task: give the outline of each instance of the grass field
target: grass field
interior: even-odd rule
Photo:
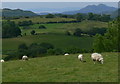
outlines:
[[[62,23],[46,24],[41,24],[44,25],[48,28],[46,29],[38,29],[39,25],[42,25],[40,24],[35,24],[30,26],[30,29],[22,29],[22,34],[26,33],[28,35],[26,36],[14,38],[11,38],[3,39],[3,53],[5,50],[5,52],[7,51],[16,50],[21,43],[26,43],[28,45],[32,43],[40,43],[45,42],[53,44],[56,48],[64,48],[77,47],[83,49],[91,49],[92,47],[93,41],[93,37],[83,37],[67,36],[66,37],[65,32],[68,31],[72,33],[73,33],[73,32],[76,28],[80,28],[85,31],[85,30],[89,30],[90,28],[97,27],[101,28],[102,27],[108,27],[108,24],[106,22],[92,21],[81,21],[83,22],[75,23]],[[36,33],[46,33],[48,34],[40,35],[30,35],[30,33],[33,29],[34,31],[35,29]],[[50,34],[53,33],[55,34]]]
[[[104,63],[103,65],[98,63],[94,64],[90,57],[90,53],[83,54],[84,56],[84,60],[86,60],[87,61],[83,63],[81,62],[77,59],[78,54],[72,54],[68,56],[58,55],[60,56],[51,56],[39,58],[31,58],[30,60],[26,61],[19,60],[4,62],[2,68],[3,66],[3,75],[2,73],[3,78],[3,82],[118,82],[118,53],[102,53],[102,54],[104,58]]]
[[[28,45],[32,43],[40,43],[45,42],[53,44],[56,48],[60,48],[64,49],[62,48],[78,47],[82,49],[91,49],[93,40],[93,37],[81,37],[69,36],[58,34],[47,34],[43,35],[30,35],[21,37],[13,38],[9,38],[1,40],[3,41],[3,51],[12,50],[16,50],[20,44],[25,43]]]
[[[66,31],[70,31],[72,34],[76,28],[79,28],[84,31],[88,30],[94,27],[103,28],[101,27],[106,27],[107,28],[108,27],[108,23],[104,22],[96,21],[81,21],[83,22],[75,23],[60,23],[46,24],[35,24],[30,26],[30,29],[23,29],[22,32],[23,34],[26,33],[29,35],[32,30],[34,30],[38,33],[65,33]],[[40,25],[44,25],[47,29],[38,29]]]

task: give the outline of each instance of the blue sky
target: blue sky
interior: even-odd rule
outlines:
[[[29,10],[35,12],[60,12],[67,11],[78,10],[88,5],[93,5],[104,4],[108,6],[114,7],[118,7],[118,3],[116,2],[3,2],[2,4],[2,8],[6,8],[17,9]]]

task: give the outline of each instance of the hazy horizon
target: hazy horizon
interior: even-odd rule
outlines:
[[[51,13],[56,12],[60,13],[58,12],[70,11],[74,10],[78,10],[85,7],[89,5],[94,5],[105,4],[105,5],[117,8],[118,7],[118,3],[116,2],[3,2],[2,4],[2,8],[18,9],[19,9],[32,11],[37,13],[44,12],[50,12]]]

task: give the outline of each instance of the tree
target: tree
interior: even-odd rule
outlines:
[[[46,15],[46,18],[54,18],[54,15],[53,14],[50,14]]]
[[[109,22],[109,27],[106,34],[105,35],[105,41],[106,39],[107,43],[104,44],[109,46],[110,46],[110,49],[108,50],[114,51],[118,51],[119,41],[119,35],[120,37],[119,28],[119,20],[115,20],[111,22]],[[118,19],[119,19],[119,18],[118,17]],[[109,44],[110,45],[108,45],[108,44]],[[107,48],[106,47],[106,49],[107,49]]]
[[[96,34],[93,46],[94,51],[100,53],[104,51],[105,51],[104,40],[104,39],[100,34]]]
[[[92,13],[88,13],[88,20],[93,20],[94,16],[94,14]]]
[[[77,16],[76,17],[77,21],[81,21],[85,19],[84,18],[83,14],[79,13],[75,15]]]
[[[29,33],[31,33],[31,35],[35,35],[35,30],[33,30]]]
[[[5,38],[17,37],[17,36],[21,35],[21,31],[17,24],[16,25],[14,21],[3,21],[2,24],[2,37]]]
[[[78,28],[76,29],[75,30],[75,31],[73,35],[75,36],[79,36],[80,38],[82,31],[82,30]]]

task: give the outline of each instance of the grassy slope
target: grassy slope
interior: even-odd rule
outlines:
[[[50,34],[46,35],[48,34],[44,35],[30,35],[21,37],[17,38],[19,37],[15,38],[3,39],[3,51],[6,50],[16,50],[21,43],[26,43],[28,45],[32,43],[36,43],[47,42],[52,44],[56,47],[59,48],[63,48],[74,47],[72,46],[82,48],[91,49],[92,45],[93,38],[91,37],[85,37],[87,38],[83,37],[79,37],[69,36],[58,34],[54,35]]]
[[[28,61],[14,60],[16,61],[10,61],[3,63],[3,82],[117,82],[118,72],[118,54],[116,53],[102,53],[104,58],[104,63],[103,65],[98,63],[94,65],[93,62],[92,60],[91,62],[90,54],[84,54],[85,57],[84,60],[88,61],[85,63],[80,62],[77,58],[78,54],[76,54],[68,56],[62,56],[64,55],[58,56],[52,56],[39,58],[35,58],[31,59]]]

